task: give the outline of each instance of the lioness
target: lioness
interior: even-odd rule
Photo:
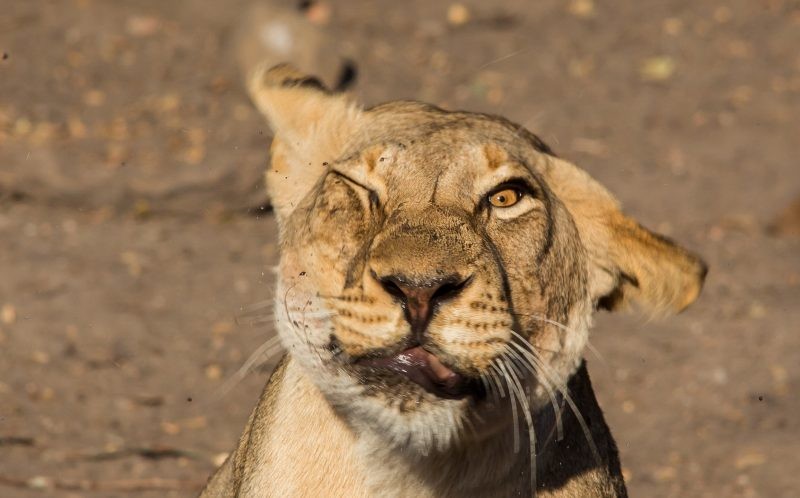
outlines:
[[[625,217],[614,197],[585,172],[554,154],[540,139],[522,127],[497,116],[465,112],[450,112],[420,102],[393,102],[366,109],[286,64],[256,71],[248,83],[252,97],[274,131],[267,185],[280,227],[281,251],[275,305],[277,331],[287,352],[272,375],[234,451],[209,482],[202,496],[469,497],[541,496],[626,496],[617,450],[594,395],[582,355],[595,309],[617,309],[631,302],[654,312],[680,311],[698,297],[707,268],[699,258]]]

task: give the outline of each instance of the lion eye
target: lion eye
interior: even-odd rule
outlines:
[[[489,200],[490,204],[495,207],[502,208],[510,207],[518,203],[521,197],[521,193],[514,189],[508,188],[491,194]]]

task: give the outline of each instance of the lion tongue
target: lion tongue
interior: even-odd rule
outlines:
[[[430,372],[437,381],[446,384],[459,380],[457,374],[446,366],[442,364],[438,357],[424,350],[421,351],[424,351]]]
[[[419,346],[403,351],[394,357],[395,368],[416,382],[426,387],[429,382],[438,384],[445,388],[453,388],[460,382],[461,378],[459,375],[447,367],[434,355]],[[420,379],[418,374],[423,374],[427,379]]]

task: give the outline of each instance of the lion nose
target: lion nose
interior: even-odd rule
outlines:
[[[458,275],[452,275],[448,277],[419,281],[415,281],[394,275],[375,277],[385,290],[400,301],[404,309],[408,321],[416,338],[421,342],[424,331],[428,324],[437,305],[458,295],[469,284],[471,277],[463,278]]]

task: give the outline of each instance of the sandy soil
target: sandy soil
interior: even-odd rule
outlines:
[[[268,143],[266,128],[245,97],[232,55],[232,31],[248,1],[0,1],[0,339],[0,496],[191,496],[236,439],[268,373],[264,368],[247,376],[222,396],[221,386],[272,333],[267,316],[245,313],[270,297],[276,230],[259,182]],[[769,230],[771,221],[800,194],[800,6],[791,1],[544,1],[450,2],[363,0],[333,3],[315,14],[358,64],[361,76],[356,92],[369,104],[400,97],[429,100],[442,106],[499,113],[524,124],[608,186],[641,221],[703,254],[711,268],[703,297],[683,315],[658,323],[627,315],[600,315],[591,340],[599,355],[589,355],[590,372],[620,449],[632,496],[738,496],[791,497],[800,491],[800,239],[793,230]]]

